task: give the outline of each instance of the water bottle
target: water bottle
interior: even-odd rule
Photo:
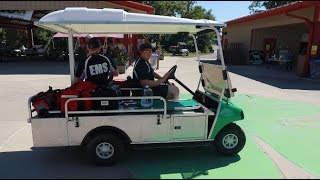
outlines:
[[[147,108],[151,107],[153,104],[153,99],[149,98],[151,99],[141,99],[141,106]],[[152,88],[151,90],[149,87],[150,86],[145,86],[145,88],[143,90],[143,95],[144,97],[149,96],[153,96]]]

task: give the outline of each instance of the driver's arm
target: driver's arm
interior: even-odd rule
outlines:
[[[154,71],[153,74],[156,79],[161,79],[163,77],[161,75]]]
[[[168,72],[167,74],[166,74],[161,78],[155,81],[146,79],[140,80],[140,84],[143,86],[149,85],[147,86],[152,87],[158,86],[162,83],[164,83],[169,76]]]

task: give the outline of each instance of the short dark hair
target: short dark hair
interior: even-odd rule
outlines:
[[[149,43],[143,43],[145,44],[141,44],[139,48],[139,51],[144,51],[146,49],[152,49],[152,45]]]
[[[88,48],[91,49],[95,49],[100,47],[101,45],[100,41],[99,40],[99,39],[94,37],[94,38],[89,39],[88,44]]]

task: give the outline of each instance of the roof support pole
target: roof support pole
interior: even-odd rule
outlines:
[[[291,14],[290,15],[288,11],[284,14],[287,16],[295,18],[304,20],[305,22],[306,27],[308,28],[309,34],[308,44],[307,47],[306,58],[303,64],[303,71],[301,75],[301,76],[305,77],[308,76],[308,75],[310,71],[309,63],[310,57],[310,53],[313,39],[314,29],[315,20],[316,12],[318,8],[318,7],[315,6],[314,17],[313,22],[311,22],[308,18]],[[319,11],[318,12],[319,14]]]
[[[74,65],[75,67],[74,63],[75,65],[74,58],[73,42],[73,32],[70,30],[68,30],[68,42],[69,58],[69,65],[70,71],[71,81],[71,85],[75,84],[74,83],[75,77],[74,73],[75,75],[75,70]]]
[[[218,43],[220,54],[221,64],[224,71],[226,69],[225,65],[223,52],[222,48],[221,39],[220,33],[216,27],[211,28],[215,31],[217,37]]]
[[[32,30],[33,29],[29,28],[26,30],[27,38],[27,47],[29,48],[33,48],[34,43],[33,42],[33,37]]]
[[[200,60],[198,47],[196,38],[194,34],[191,34],[192,37],[194,41],[195,48],[198,61],[198,65],[200,66]]]
[[[315,6],[314,16],[312,29],[313,34],[311,35],[313,35],[311,41],[311,45],[309,51],[310,54],[309,59],[311,59],[315,57],[318,53],[319,51],[318,52],[319,46],[318,48],[316,54],[311,54],[311,46],[314,45],[320,46],[319,45],[320,41],[320,34],[319,32],[320,28],[320,24],[318,20],[319,20],[320,12],[320,8],[319,6]]]

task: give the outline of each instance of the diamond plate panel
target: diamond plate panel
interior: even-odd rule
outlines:
[[[75,127],[77,121],[69,121],[68,124],[69,141],[69,145],[80,145],[85,135],[95,128],[103,126],[112,126],[117,128],[125,132],[129,137],[133,143],[140,142],[144,140],[143,136],[143,132],[149,131],[153,132],[155,138],[150,140],[154,141],[162,135],[166,133],[169,138],[171,134],[167,132],[170,128],[170,122],[168,119],[168,123],[164,123],[160,125],[156,126],[157,122],[157,114],[153,115],[135,115],[101,116],[79,117],[79,127]],[[156,134],[159,134],[158,137]]]
[[[68,146],[67,126],[67,122],[65,118],[35,118],[31,120],[32,131],[33,141],[34,147],[44,147],[63,146]]]

